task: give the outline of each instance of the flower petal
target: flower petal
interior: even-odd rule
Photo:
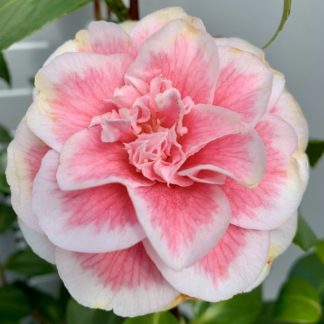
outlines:
[[[26,241],[33,251],[36,254],[50,263],[55,264],[55,247],[49,240],[45,234],[39,232],[34,230],[28,226],[20,219],[18,219],[18,223],[22,233]]]
[[[136,172],[135,167],[129,164],[129,158],[124,146],[120,143],[107,143],[101,141],[101,130],[98,126],[83,130],[73,135],[65,144],[62,150],[60,158],[60,165],[58,169],[57,176],[58,183],[61,189],[66,190],[83,189],[111,183],[121,183],[127,185],[149,185],[152,183]]]
[[[175,186],[169,187],[164,184],[156,184],[153,186],[128,189],[132,200],[139,220],[149,240],[163,261],[170,267],[178,270],[191,265],[208,252],[216,243],[220,238],[228,226],[231,215],[230,207],[225,196],[218,186],[205,184],[194,184],[188,187],[183,187]]]
[[[10,144],[8,148],[8,159],[6,173],[7,180],[10,186],[11,192],[11,202],[14,209],[19,218],[21,218],[26,225],[36,231],[42,232],[32,208],[32,188],[34,179],[40,167],[41,161],[43,157],[50,148],[30,131],[24,118],[17,128],[14,140]]]
[[[119,184],[111,184],[89,189],[70,191],[61,191],[57,184],[56,177],[56,173],[59,162],[59,154],[51,149],[46,155],[43,160],[40,170],[35,180],[33,192],[33,208],[38,217],[41,226],[43,230],[54,244],[62,248],[73,251],[84,252],[104,252],[127,248],[142,240],[145,236],[136,218],[134,209],[125,187]]]
[[[247,52],[232,48],[219,46],[220,68],[220,72],[214,98],[213,104],[217,106],[221,106],[239,113],[243,115],[245,122],[254,126],[260,119],[266,111],[271,92],[272,82],[272,70],[256,56]]]
[[[220,37],[216,37],[215,39],[217,46],[221,46],[234,48],[253,54],[258,57],[263,61],[264,61],[264,54],[263,50],[255,46],[247,41],[243,39],[231,37],[227,38]]]
[[[270,97],[269,99],[267,111],[271,110],[277,102],[281,95],[285,87],[285,83],[286,83],[284,75],[280,72],[275,70],[272,70],[273,76],[272,88]]]
[[[109,55],[116,54],[120,54],[124,53],[132,55],[136,54],[135,48],[133,46],[131,37],[128,34],[122,27],[115,23],[103,21],[96,21],[90,23],[87,30],[82,30],[77,33],[75,37],[79,47],[80,51],[84,52],[102,54]]]
[[[194,26],[195,28],[205,30],[205,28],[202,21],[195,17],[188,16],[186,12],[180,7],[168,7],[154,12],[146,16],[139,21],[131,31],[131,35],[135,43],[138,47],[150,37],[157,32],[167,24],[173,20],[181,19],[186,21]]]
[[[189,131],[182,137],[181,142],[183,150],[188,156],[191,155],[199,150],[204,146],[210,142],[217,139],[230,134],[234,134],[239,132],[243,129],[241,123],[241,119],[240,115],[221,107],[217,107],[210,105],[204,105],[200,104],[195,106],[191,109],[190,113],[184,116],[183,125]]]
[[[302,153],[306,149],[308,141],[308,129],[307,122],[301,109],[299,105],[291,94],[285,89],[282,93],[279,99],[273,107],[271,107],[271,113],[275,115],[280,117],[288,123],[293,127],[297,135],[298,139],[298,150],[302,151]]]
[[[156,77],[161,76],[171,81],[173,86],[179,90],[183,98],[189,95],[195,103],[211,103],[216,85],[219,62],[217,47],[212,37],[204,31],[196,29],[191,25],[182,20],[176,20],[171,22],[145,42],[140,48],[137,57],[126,73],[126,81],[141,89],[143,93],[147,92],[150,81]]]
[[[297,228],[297,217],[298,213],[294,212],[288,219],[285,223],[284,223],[278,228],[270,231],[270,247],[266,264],[264,268],[257,278],[255,282],[245,290],[248,291],[252,290],[261,284],[269,274],[273,261],[280,255],[285,252],[285,251],[291,244],[296,232]]]
[[[180,292],[190,296],[212,302],[228,299],[239,293],[243,292],[250,285],[254,282],[263,268],[267,260],[269,245],[269,233],[261,231],[247,230],[231,225],[222,238],[212,250],[205,256],[192,266],[180,271],[175,271],[164,264],[149,244],[145,241],[145,248],[166,280]]]
[[[59,274],[68,290],[75,299],[81,304],[88,307],[108,310],[113,309],[116,314],[122,316],[135,316],[158,311],[167,307],[176,297],[179,293],[168,284],[163,278],[153,263],[147,255],[141,243],[130,248],[110,253],[98,254],[73,253],[65,250],[57,249],[56,258],[57,266]]]
[[[109,56],[105,56],[96,54],[78,53],[66,53],[56,57],[48,64],[40,70],[36,76],[36,87],[34,103],[27,114],[27,123],[36,135],[40,137],[43,141],[56,150],[59,151],[66,139],[79,130],[88,127],[92,118],[97,115],[105,113],[111,109],[111,104],[106,101],[112,97],[115,88],[123,85],[123,75],[131,60],[129,56],[125,54],[118,54]]]
[[[266,230],[274,229],[278,227],[296,210],[300,203],[307,181],[308,168],[303,153],[297,158],[291,156],[295,151],[297,140],[296,135],[291,126],[278,117],[269,115],[258,124],[256,129],[263,140],[265,145],[267,158],[267,163],[264,177],[257,187],[252,189],[245,188],[236,182],[230,179],[222,186],[231,203],[233,215],[231,222],[236,225],[246,228]]]
[[[254,187],[260,182],[264,174],[266,163],[266,155],[264,146],[262,141],[258,134],[253,130],[244,133],[226,136],[209,143],[197,153],[190,157],[181,168],[179,175],[186,176],[192,174],[199,179],[199,173],[207,170],[212,177],[214,172],[226,175],[232,178],[245,186]],[[204,178],[206,181],[206,172],[203,172]]]

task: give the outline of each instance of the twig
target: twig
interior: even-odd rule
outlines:
[[[102,18],[101,11],[100,0],[93,0],[94,16],[95,20],[101,20]]]
[[[139,20],[139,11],[138,0],[130,0],[129,17],[130,20]]]

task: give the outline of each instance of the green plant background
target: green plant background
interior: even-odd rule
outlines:
[[[0,262],[0,323],[46,323],[89,324],[114,323],[137,324],[184,323],[205,324],[220,323],[224,324],[237,323],[241,324],[256,323],[268,324],[283,323],[324,323],[323,311],[324,301],[324,238],[318,238],[303,217],[299,215],[298,229],[294,241],[305,253],[292,265],[288,276],[276,298],[271,301],[264,301],[261,286],[249,293],[237,295],[230,300],[217,303],[210,303],[199,301],[190,302],[170,311],[129,319],[119,317],[110,312],[85,308],[72,299],[58,278],[56,268],[34,254],[25,243],[17,225],[16,215],[10,205],[10,191],[4,175],[6,164],[6,148],[11,139],[11,135],[4,127],[0,125],[0,238],[10,235],[17,238],[17,250]],[[4,49],[51,21],[71,12],[92,1],[84,0],[0,0],[0,50]],[[312,167],[316,167],[324,152],[324,140],[314,139],[308,144],[307,153]],[[128,18],[128,10],[121,0],[105,0],[112,13],[112,19],[122,21]],[[276,33],[266,44],[268,46],[273,42],[283,28],[289,16],[292,4],[290,0],[284,0],[282,17]],[[52,278],[54,288],[46,290],[34,287],[35,278]],[[0,51],[0,77],[11,85],[10,72]]]

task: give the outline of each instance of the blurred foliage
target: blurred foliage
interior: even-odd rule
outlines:
[[[294,243],[299,246],[302,250],[307,251],[315,245],[317,241],[317,239],[316,235],[308,224],[305,220],[301,215],[299,215],[298,220],[298,224],[297,231],[294,238]]]
[[[7,82],[8,86],[11,86],[11,78],[9,70],[4,56],[2,52],[0,52],[0,78],[1,78]]]
[[[324,152],[324,141],[322,140],[310,140],[307,149],[307,153],[309,158],[310,164],[313,168],[316,165],[321,158]]]
[[[129,9],[127,8],[122,0],[105,0],[106,3],[111,12],[115,14],[116,17],[119,22],[122,22],[128,19],[129,11]]]

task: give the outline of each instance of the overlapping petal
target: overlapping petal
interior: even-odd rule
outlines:
[[[130,248],[114,252],[98,254],[84,253],[75,253],[59,249],[57,249],[56,256],[56,261],[59,274],[68,290],[76,299],[80,304],[90,307],[108,310],[113,309],[116,314],[123,316],[136,316],[161,310],[167,308],[179,294],[179,293],[166,282],[158,270],[145,251],[142,242]]]
[[[130,33],[135,44],[139,46],[149,38],[157,32],[167,24],[174,20],[183,20],[190,24],[194,27],[198,29],[205,30],[203,22],[198,18],[190,16],[180,7],[169,7],[154,12],[146,16],[137,23],[132,29]]]
[[[175,271],[166,265],[159,257],[155,249],[147,242],[145,244],[146,250],[168,282],[180,292],[193,297],[213,302],[231,298],[234,295],[245,291],[247,287],[253,283],[259,275],[266,264],[270,241],[268,232],[263,231],[247,230],[231,225],[221,239],[211,251],[192,266],[180,271]]]
[[[33,251],[36,254],[50,263],[55,264],[55,251],[56,247],[55,246],[48,238],[45,234],[34,230],[28,226],[20,219],[18,219],[18,223],[24,237],[26,241]]]
[[[36,231],[41,232],[38,221],[32,208],[32,192],[33,182],[38,171],[43,157],[50,148],[32,133],[26,124],[25,118],[23,119],[17,129],[15,137],[8,148],[8,163],[6,171],[6,175],[11,191],[11,202],[15,211],[20,219],[21,218],[26,225]]]
[[[107,100],[112,98],[113,92],[116,87],[120,87],[123,83],[123,76],[132,59],[127,54],[118,54],[109,56],[105,56],[96,54],[78,53],[66,53],[56,57],[48,64],[41,69],[36,76],[36,86],[34,103],[29,110],[27,114],[27,122],[29,126],[35,134],[51,147],[59,151],[64,143],[71,135],[80,130],[89,126],[91,120],[94,116],[99,115],[111,110],[111,103]]]
[[[284,121],[278,117],[268,115],[257,125],[256,129],[265,144],[267,164],[266,165],[265,175],[257,187],[248,189],[229,178],[223,186],[223,189],[230,200],[233,214],[232,223],[245,228],[268,230],[276,228],[286,221],[289,216],[296,210],[300,203],[307,181],[304,170],[307,169],[307,158],[300,156],[300,163],[292,156],[297,146],[297,137],[292,127]]]
[[[136,55],[136,51],[133,45],[132,39],[124,29],[120,26],[114,23],[103,21],[96,21],[89,24],[87,30],[82,30],[77,33],[75,39],[81,52],[95,53],[100,54],[110,55],[115,54],[129,54],[133,56]]]
[[[139,88],[142,92],[146,92],[148,85],[153,78],[161,75],[172,82],[172,86],[179,90],[183,98],[189,96],[196,103],[211,103],[213,98],[218,73],[219,59],[216,45],[212,37],[204,31],[198,29],[182,20],[174,20],[168,24],[144,43],[138,50],[138,55],[126,74],[126,80]]]
[[[131,186],[150,185],[150,181],[137,173],[135,168],[129,164],[129,158],[124,146],[120,143],[106,143],[101,141],[101,131],[99,127],[93,127],[81,131],[72,136],[65,144],[60,155],[60,165],[57,174],[57,179],[60,187],[64,190],[84,189],[111,183],[120,183]]]
[[[145,237],[144,233],[136,218],[134,209],[125,187],[119,184],[112,184],[88,189],[69,191],[63,191],[58,187],[56,179],[56,174],[59,162],[59,156],[57,152],[50,150],[43,159],[42,165],[34,183],[33,196],[33,209],[37,215],[41,226],[43,230],[54,244],[62,248],[74,251],[83,252],[105,252],[128,248],[140,241]]]
[[[248,187],[254,187],[258,185],[264,174],[266,163],[266,154],[263,142],[257,133],[253,130],[244,133],[226,136],[209,143],[197,153],[190,157],[181,168],[179,175],[194,177],[198,180],[201,173],[205,182],[208,179],[207,172],[210,177],[210,181],[218,174],[222,174],[232,178],[237,182]]]
[[[220,68],[218,81],[213,102],[214,105],[220,106],[239,113],[244,117],[245,122],[253,126],[259,121],[265,112],[267,107],[268,101],[270,97],[273,77],[270,68],[255,55],[238,49],[224,46],[218,48],[220,60]]]
[[[190,266],[197,261],[211,249],[222,236],[228,227],[231,215],[230,206],[225,195],[218,186],[205,184],[194,184],[187,187],[173,186],[169,188],[163,184],[155,184],[155,186],[134,188],[129,190],[138,218],[149,240],[156,251],[163,261],[167,266],[177,270]]]

